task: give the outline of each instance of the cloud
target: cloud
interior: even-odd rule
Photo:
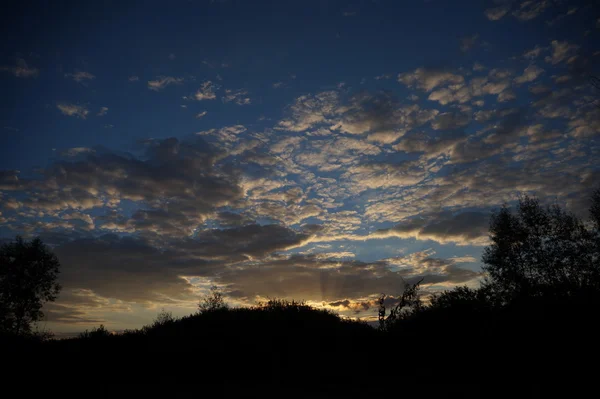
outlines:
[[[313,131],[313,135],[329,135],[336,131],[354,135],[367,135],[367,141],[381,143],[391,143],[395,141],[411,129],[425,124],[434,118],[438,111],[429,109],[422,109],[416,104],[404,106],[390,93],[381,91],[373,93],[363,92],[358,93],[342,101],[341,93],[335,91],[327,91],[316,95],[300,96],[290,108],[291,116],[280,121],[275,129],[296,132],[319,128]]]
[[[502,18],[503,17],[510,11],[511,7],[510,3],[508,4],[502,5],[497,7],[486,9],[484,13],[489,20],[496,21]]]
[[[579,111],[568,123],[570,129],[569,134],[576,138],[597,137],[600,133],[600,111],[597,107],[583,111]]]
[[[576,51],[578,50],[579,46],[573,44],[569,44],[567,41],[559,41],[555,40],[551,42],[552,52],[551,56],[547,56],[545,59],[546,62],[555,65],[573,56]]]
[[[96,151],[92,148],[84,147],[73,147],[61,152],[61,156],[66,157],[75,157],[83,154],[87,154],[95,152]]]
[[[398,132],[403,126],[402,120],[406,115],[396,99],[391,94],[384,92],[373,93],[375,94],[361,93],[356,95],[351,98],[348,104],[342,105],[336,110],[336,115],[337,122],[330,128],[351,134],[360,134],[369,133],[369,139],[373,141],[387,141],[385,137],[399,137],[402,133]]]
[[[131,75],[128,79],[129,82],[136,82],[140,80],[138,76],[134,75],[132,77]]]
[[[220,226],[221,227],[239,227],[244,225],[253,224],[255,223],[255,221],[247,217],[242,214],[236,213],[229,211],[223,211],[216,214],[216,219]]]
[[[159,91],[170,85],[178,85],[184,82],[184,78],[180,78],[168,76],[159,76],[154,80],[148,81],[148,87],[150,90]]]
[[[371,234],[371,237],[376,238],[396,237],[403,238],[414,238],[420,240],[432,240],[441,243],[455,243],[461,245],[486,245],[487,241],[489,224],[489,214],[474,211],[470,211],[454,214],[448,211],[436,213],[419,215],[419,217],[413,218],[399,224],[392,228],[379,230]]]
[[[575,14],[579,9],[579,7],[577,6],[571,6],[565,13],[557,15],[557,16],[551,19],[546,21],[547,26],[553,26],[568,16]]]
[[[231,296],[251,300],[257,297],[300,298],[310,298],[313,303],[324,301],[336,306],[367,301],[367,305],[354,307],[351,311],[365,311],[370,309],[377,297],[382,292],[397,294],[401,293],[406,281],[412,282],[424,278],[424,285],[439,284],[455,284],[479,278],[479,273],[456,266],[464,259],[453,259],[432,258],[433,250],[404,257],[383,259],[379,261],[369,263],[352,260],[341,260],[333,258],[325,258],[317,254],[271,256],[263,261],[261,268],[252,270],[241,268],[220,275],[219,282],[228,286]]]
[[[477,62],[475,62],[475,64],[473,66],[473,71],[480,72],[478,71],[483,71],[487,68],[485,66]]]
[[[438,115],[431,125],[434,130],[451,130],[463,127],[467,125],[470,120],[469,116],[461,113],[451,112],[447,112]]]
[[[514,82],[519,85],[524,83],[531,82],[538,78],[545,70],[533,64],[526,67],[522,75],[518,76],[514,79]]]
[[[205,81],[194,95],[194,98],[199,101],[206,100],[212,100],[216,98],[215,90],[217,90],[218,86],[214,84],[210,81]]]
[[[498,95],[497,101],[500,102],[505,102],[514,100],[517,98],[515,93],[513,91],[509,90],[505,90]]]
[[[375,162],[356,165],[350,167],[343,173],[342,178],[352,181],[353,185],[349,187],[352,193],[357,194],[369,189],[382,189],[390,187],[394,187],[398,188],[412,186],[422,181],[426,177],[426,172],[419,163],[410,161],[396,163],[379,163]]]
[[[8,72],[12,74],[16,77],[20,77],[24,78],[31,77],[37,77],[39,74],[39,70],[34,67],[30,67],[25,60],[21,58],[16,58],[16,64],[11,66],[3,65],[5,66],[0,66],[0,71]]]
[[[207,115],[207,111],[206,110],[199,112],[195,117],[196,119],[200,119]]]
[[[454,102],[465,103],[471,100],[473,95],[469,87],[461,84],[457,84],[431,92],[427,100],[438,101],[440,104],[445,105]]]
[[[109,109],[108,107],[101,107],[98,113],[97,112],[97,116],[105,116],[107,113]]]
[[[444,116],[436,127],[441,131],[437,134],[428,135],[416,133],[405,136],[398,144],[393,147],[395,150],[402,151],[409,153],[422,153],[425,159],[435,158],[442,154],[450,154],[455,146],[459,143],[464,141],[468,137],[461,127],[468,122],[463,120],[463,116],[454,116],[451,114]]]
[[[542,52],[546,50],[546,48],[543,48],[538,45],[537,44],[534,48],[523,53],[523,58],[527,59],[532,60],[540,56]]]
[[[71,324],[95,323],[116,312],[130,313],[135,304],[149,307],[166,306],[193,306],[197,300],[199,284],[207,280],[222,286],[229,300],[251,304],[258,298],[270,297],[289,298],[309,298],[312,302],[323,301],[332,302],[331,306],[349,306],[350,302],[356,303],[367,298],[374,298],[381,292],[400,294],[405,280],[409,282],[424,278],[424,287],[459,284],[478,279],[479,273],[457,266],[462,263],[474,261],[473,257],[437,258],[434,251],[428,250],[372,262],[363,262],[352,259],[353,253],[346,251],[330,251],[311,254],[285,254],[279,252],[300,244],[309,238],[308,234],[299,233],[281,226],[253,224],[225,229],[206,230],[198,236],[157,248],[146,240],[133,237],[120,237],[110,234],[94,238],[83,238],[62,242],[54,248],[61,261],[61,279],[64,289],[57,302],[48,307],[47,312],[49,321]],[[368,310],[371,306],[361,306],[361,310]]]
[[[205,131],[197,132],[196,135],[211,135],[216,137],[220,143],[235,142],[239,140],[239,135],[247,131],[246,127],[242,125],[234,125],[216,129],[210,129]]]
[[[417,87],[428,92],[443,84],[459,84],[464,82],[464,78],[462,76],[446,71],[433,69],[417,68],[414,72],[402,73],[398,75],[398,81],[410,87]]]
[[[535,18],[543,12],[546,8],[550,7],[550,2],[547,0],[526,0],[521,3],[519,8],[512,12],[513,16],[521,21],[527,21]]]
[[[555,83],[560,84],[568,82],[572,79],[572,76],[568,75],[561,75],[559,76],[553,76],[553,79]]]
[[[313,95],[304,95],[297,98],[294,103],[289,107],[289,111],[292,117],[280,120],[275,128],[296,132],[305,131],[318,124],[326,122],[328,117],[336,112],[339,101],[339,96],[337,92],[333,91],[328,91]]]
[[[74,80],[75,82],[82,83],[88,80],[92,80],[95,79],[95,75],[85,71],[76,71],[73,73],[68,73],[64,74],[65,78],[70,78]]]
[[[248,92],[242,89],[234,90],[226,89],[224,94],[222,98],[223,102],[227,103],[230,102],[234,102],[238,105],[247,105],[251,104],[251,100],[248,96],[247,98]]]
[[[525,120],[525,111],[520,110],[515,112],[505,113],[505,116],[500,120],[496,122],[493,129],[489,135],[485,137],[484,141],[490,144],[498,145],[502,144],[511,143],[515,140],[515,138],[523,134],[526,129]]]
[[[511,82],[508,78],[513,74],[509,70],[493,68],[488,74],[488,77],[478,76],[472,78],[467,82],[458,83],[449,85],[431,92],[428,98],[431,101],[436,101],[443,105],[454,103],[464,104],[470,102],[476,97],[487,95],[496,95],[500,94],[511,86]]]
[[[460,48],[462,52],[466,52],[470,50],[474,47],[476,43],[479,38],[479,34],[474,34],[474,35],[461,38]]]
[[[341,137],[334,140],[314,140],[299,154],[294,158],[299,164],[310,167],[314,167],[323,171],[331,171],[349,166],[365,156],[378,155],[382,151],[376,146],[364,141]]]
[[[85,149],[69,150],[69,157],[55,162],[42,171],[43,179],[18,180],[16,174],[8,174],[5,178],[7,187],[22,191],[24,205],[33,212],[47,212],[51,222],[53,214],[59,222],[60,216],[56,212],[71,210],[86,212],[94,208],[103,210],[95,220],[96,230],[101,231],[134,232],[156,238],[186,236],[190,234],[221,206],[225,206],[241,198],[242,194],[239,172],[232,171],[225,173],[215,167],[216,155],[212,147],[198,137],[188,141],[180,141],[176,139],[151,140],[144,143],[146,150],[142,159],[106,151],[92,151]],[[129,201],[132,207],[131,215],[127,217],[111,212],[123,201]],[[73,227],[56,225],[57,229]]]
[[[113,235],[105,235],[97,238],[87,238],[70,241],[55,247],[55,252],[61,260],[61,282],[66,290],[85,290],[94,296],[109,298],[130,302],[145,303],[154,302],[163,303],[175,300],[192,300],[192,287],[187,281],[178,276],[179,270],[173,265],[178,261],[185,265],[186,255],[179,256],[172,250],[162,250],[155,248],[144,240]],[[70,298],[70,302],[79,303],[89,298]],[[203,264],[200,260],[196,264]]]
[[[82,119],[86,119],[87,115],[89,114],[89,110],[84,106],[66,103],[60,103],[56,106],[62,113],[64,115],[70,116],[74,116]]]

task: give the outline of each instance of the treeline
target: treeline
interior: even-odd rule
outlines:
[[[528,388],[520,393],[550,392],[560,380],[572,390],[586,385],[587,362],[594,361],[598,345],[600,298],[600,190],[593,194],[588,220],[584,220],[556,205],[542,206],[537,198],[523,196],[514,212],[505,206],[491,216],[490,243],[483,255],[485,278],[478,288],[459,287],[422,299],[421,282],[406,285],[392,306],[386,306],[386,296],[380,297],[379,322],[375,329],[363,322],[343,319],[330,311],[314,309],[301,302],[274,300],[248,308],[229,308],[217,289],[202,299],[195,314],[178,319],[163,311],[150,326],[114,335],[102,326],[81,334],[78,338],[23,345],[4,347],[28,360],[28,354],[56,359],[80,377],[94,367],[94,373],[119,379],[131,372],[176,379],[182,376],[210,381],[234,376],[272,379],[310,384],[329,380],[335,386],[356,374],[373,389],[396,392],[403,389],[396,381],[446,381],[452,386],[482,387],[486,393],[477,397],[490,397],[492,386],[497,393],[523,386]],[[14,329],[17,318],[4,303],[4,325]],[[33,321],[34,316],[21,312],[20,333],[31,330],[23,320]],[[202,366],[203,372],[185,367],[189,362]],[[87,364],[85,369],[69,367],[75,364]],[[52,296],[55,285],[45,284]],[[48,274],[56,276],[51,266]],[[17,240],[17,246],[27,245]]]

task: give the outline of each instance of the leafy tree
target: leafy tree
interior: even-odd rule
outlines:
[[[60,265],[58,259],[48,247],[38,238],[28,242],[17,236],[15,241],[3,245],[0,249],[0,330],[18,335],[31,332],[31,325],[43,317],[42,306],[46,302],[55,300],[61,288],[56,281]]]
[[[198,309],[200,313],[204,313],[227,308],[227,305],[224,300],[223,294],[219,291],[217,286],[212,286],[209,293],[199,301]]]
[[[541,206],[538,199],[526,196],[520,199],[515,215],[505,205],[499,212],[492,215],[490,226],[491,245],[485,248],[482,259],[485,265],[484,270],[488,275],[488,281],[483,285],[491,285],[506,302],[517,297],[556,296],[568,296],[600,288],[600,273],[598,235],[598,226],[600,219],[600,191],[594,194],[591,210],[593,225],[587,224],[571,213],[556,205],[545,207]]]

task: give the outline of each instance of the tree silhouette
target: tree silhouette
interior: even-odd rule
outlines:
[[[99,327],[95,327],[90,331],[86,330],[78,335],[78,338],[83,339],[103,339],[111,336],[111,333],[107,330],[103,324],[102,323]]]
[[[28,242],[17,236],[15,241],[3,245],[0,249],[0,330],[18,335],[31,332],[31,324],[43,317],[42,306],[46,302],[55,300],[61,288],[56,281],[60,265],[58,259],[46,245],[38,238]]]
[[[227,305],[224,300],[223,295],[219,290],[217,286],[212,286],[209,293],[200,300],[198,307],[199,313],[204,313],[221,309],[227,308]]]
[[[395,306],[391,307],[389,314],[387,314],[385,303],[386,296],[383,293],[378,300],[379,308],[378,313],[379,329],[383,331],[389,330],[389,329],[402,320],[422,310],[423,306],[420,293],[420,285],[423,281],[422,277],[418,282],[411,284],[404,282],[404,288],[400,297]]]
[[[600,193],[597,191],[592,198],[593,203],[591,209],[593,224],[585,223],[573,214],[566,211],[557,205],[542,207],[538,199],[526,196],[519,200],[517,210],[514,215],[505,205],[499,212],[492,215],[490,226],[491,245],[485,248],[482,259],[485,264],[484,269],[488,274],[489,278],[485,285],[491,285],[500,296],[508,301],[516,297],[557,296],[569,296],[576,293],[600,288],[600,272],[598,238],[598,225],[600,209]]]

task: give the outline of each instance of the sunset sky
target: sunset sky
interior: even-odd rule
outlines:
[[[298,299],[354,317],[375,318],[378,294],[400,294],[403,282],[422,278],[426,294],[461,284],[477,286],[491,211],[527,192],[585,216],[590,192],[600,181],[600,91],[594,88],[589,76],[600,75],[600,13],[595,1],[532,0],[522,1],[384,1],[172,1],[9,1],[0,14],[2,34],[0,62],[0,239],[40,236],[60,257],[62,293],[56,303],[46,305],[44,326],[57,333],[76,332],[102,324],[113,330],[136,328],[151,321],[162,308],[181,316],[192,312],[210,285],[218,285],[231,305],[247,305],[271,297]]]

